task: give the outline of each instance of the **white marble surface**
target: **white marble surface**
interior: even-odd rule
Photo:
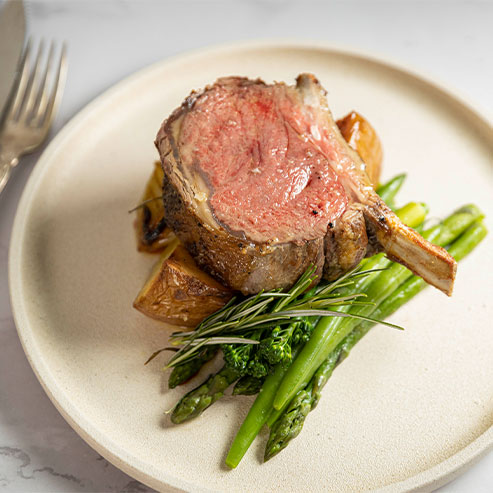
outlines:
[[[493,114],[493,29],[493,1],[414,1],[404,0],[384,2],[364,0],[339,2],[323,1],[318,2],[273,0],[148,2],[135,0],[73,1],[35,1],[28,4],[28,33],[35,37],[64,39],[68,42],[70,67],[64,100],[54,127],[54,134],[81,108],[97,95],[125,76],[155,61],[191,49],[211,44],[260,37],[293,37],[325,40],[335,44],[363,49],[409,64],[445,82],[473,100],[489,114]],[[82,441],[57,412],[40,387],[24,355],[14,327],[8,298],[7,267],[9,237],[16,208],[21,192],[38,157],[38,153],[23,160],[0,199],[0,489],[7,491],[72,492],[145,492],[149,489],[113,467]],[[493,452],[489,452],[481,461],[460,477],[440,490],[444,493],[472,492],[489,493],[493,491]]]

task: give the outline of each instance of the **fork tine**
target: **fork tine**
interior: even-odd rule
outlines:
[[[25,95],[25,91],[29,76],[29,67],[31,54],[32,40],[29,38],[19,64],[19,71],[15,83],[15,91],[12,95],[8,114],[7,118],[15,118],[19,110]]]
[[[53,41],[51,41],[46,64],[44,73],[40,83],[37,99],[34,106],[33,111],[33,121],[39,120],[46,110],[48,100],[48,96],[46,88],[48,79],[51,77],[54,54],[55,45]]]
[[[27,121],[32,117],[32,113],[34,105],[38,95],[39,87],[39,83],[41,71],[41,59],[43,55],[44,51],[44,44],[43,39],[39,45],[35,63],[31,71],[31,75],[28,84],[23,104],[19,118],[23,118]]]
[[[44,114],[40,115],[39,126],[44,128],[46,133],[48,132],[56,109],[59,103],[61,98],[66,77],[66,44],[63,42],[56,76],[52,90],[48,100],[46,109]]]

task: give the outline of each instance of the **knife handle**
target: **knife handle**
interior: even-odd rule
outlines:
[[[0,193],[2,192],[10,176],[12,168],[16,166],[18,162],[18,157],[11,158],[13,157],[7,157],[0,154]]]

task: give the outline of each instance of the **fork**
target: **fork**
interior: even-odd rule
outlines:
[[[21,156],[33,152],[43,143],[47,136],[62,95],[66,74],[66,45],[62,45],[54,77],[53,72],[55,56],[55,44],[51,41],[46,63],[42,62],[44,51],[44,41],[40,42],[34,64],[32,60],[33,56],[32,42],[29,40],[20,61],[19,72],[11,92],[4,115],[0,122],[0,194],[4,188],[10,176],[12,170],[18,163]]]

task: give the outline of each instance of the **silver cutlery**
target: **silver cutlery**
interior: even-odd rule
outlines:
[[[46,61],[44,61],[44,43],[40,42],[35,59],[31,40],[29,41],[22,56],[18,73],[13,89],[5,107],[5,112],[0,125],[0,193],[4,188],[10,176],[12,170],[18,163],[20,157],[37,149],[46,139],[63,92],[63,88],[66,76],[66,48],[64,44],[60,50],[55,49],[55,43],[51,43]],[[57,51],[61,51],[59,55],[55,56]]]

